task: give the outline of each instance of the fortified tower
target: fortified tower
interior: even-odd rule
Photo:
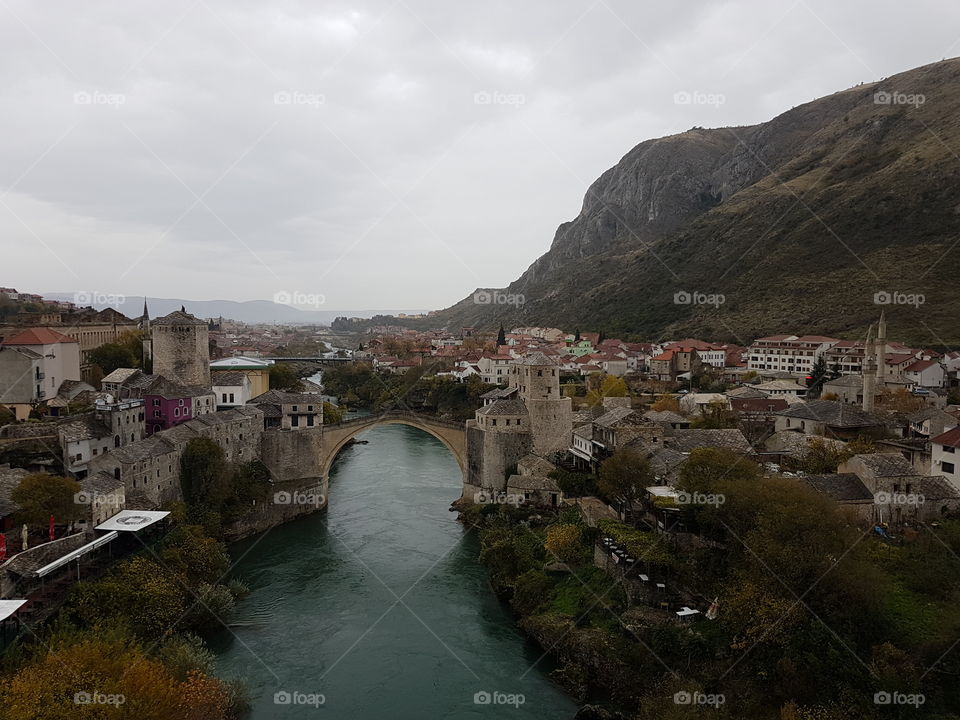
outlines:
[[[151,338],[153,362],[153,372],[179,384],[206,388],[210,388],[209,349],[209,333],[207,323],[186,312],[183,306],[180,311],[176,311],[153,321],[151,325]]]
[[[568,447],[572,430],[572,400],[561,396],[559,379],[560,369],[556,362],[541,352],[535,352],[511,365],[509,376],[509,387],[516,389],[518,398],[524,403],[529,414],[530,426],[533,438],[533,452],[541,456]]]

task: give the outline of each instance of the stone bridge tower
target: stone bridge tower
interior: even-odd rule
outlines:
[[[207,323],[186,312],[184,308],[151,322],[151,339],[153,362],[153,372],[162,376],[171,381],[184,385],[200,386],[206,388],[210,388],[209,349],[209,335]]]

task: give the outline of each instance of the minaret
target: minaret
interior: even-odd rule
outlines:
[[[863,398],[862,405],[864,411],[869,412],[874,409],[877,376],[876,349],[873,337],[873,326],[871,325],[868,330],[865,346],[864,362],[862,370],[863,384]]]
[[[881,316],[878,324],[876,344],[877,380],[877,388],[882,391],[885,387],[887,373],[886,358],[886,325],[884,311],[881,311]]]

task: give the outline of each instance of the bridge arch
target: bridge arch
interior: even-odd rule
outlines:
[[[379,415],[373,415],[356,418],[334,425],[324,425],[323,430],[322,453],[321,464],[323,477],[327,478],[333,463],[341,449],[358,434],[378,426],[393,424],[403,424],[423,430],[437,439],[447,448],[456,460],[465,480],[467,468],[465,423],[436,419],[410,412],[395,411]]]

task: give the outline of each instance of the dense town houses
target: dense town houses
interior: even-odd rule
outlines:
[[[934,520],[960,503],[960,474],[955,458],[960,441],[960,407],[947,399],[957,388],[960,354],[911,347],[889,340],[883,316],[862,341],[790,334],[763,336],[746,347],[694,338],[651,343],[604,337],[600,332],[526,326],[487,334],[473,327],[445,333],[382,325],[361,339],[351,362],[367,363],[384,376],[413,372],[486,385],[481,405],[465,426],[464,498],[508,493],[534,503],[557,507],[567,501],[555,476],[558,470],[595,472],[618,452],[635,452],[646,458],[656,480],[650,496],[673,497],[681,468],[698,448],[721,448],[752,457],[768,471],[797,479],[868,521],[892,525]],[[323,388],[304,381],[305,392],[270,389],[271,356],[302,336],[288,330],[196,318],[183,308],[151,321],[147,307],[137,320],[47,304],[38,317],[52,322],[11,326],[0,343],[0,401],[19,421],[0,428],[0,442],[47,445],[51,457],[35,452],[28,467],[0,469],[0,508],[9,508],[9,491],[28,470],[56,469],[56,455],[62,457],[61,471],[79,480],[84,490],[105,495],[88,509],[93,523],[128,508],[153,509],[181,497],[178,462],[190,440],[201,437],[216,442],[231,462],[262,461],[274,482],[324,482],[319,462],[324,435]],[[149,370],[122,366],[85,382],[84,349],[119,337],[119,328],[136,329]],[[841,458],[851,446],[858,449],[831,472],[806,473],[803,468],[816,453],[831,452]],[[115,331],[96,330],[91,321],[78,336],[60,322],[70,313],[111,324]],[[930,503],[906,509],[887,496],[922,494]],[[610,380],[620,389],[612,396],[601,393]]]

